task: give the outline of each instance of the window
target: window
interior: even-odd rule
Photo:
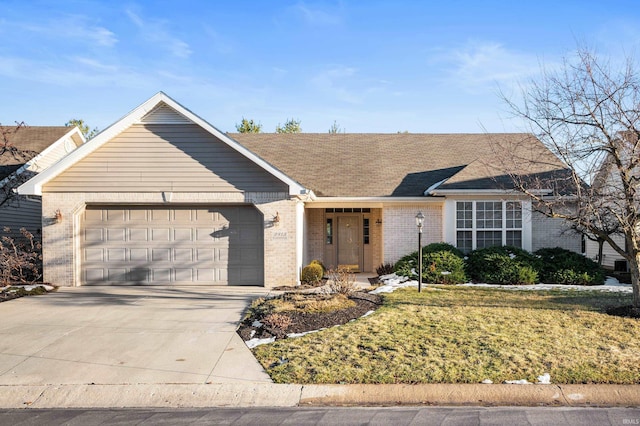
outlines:
[[[368,218],[363,218],[363,242],[365,245],[370,243],[370,219]]]
[[[476,249],[494,246],[509,245],[522,248],[522,203],[518,201],[458,201],[456,205],[456,246],[465,253]]]
[[[326,244],[333,244],[333,219],[331,218],[327,218],[326,221]]]

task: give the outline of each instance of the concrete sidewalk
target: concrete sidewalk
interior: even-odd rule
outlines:
[[[152,384],[130,385],[60,385],[38,386],[0,386],[0,408],[110,408],[127,407],[131,408],[152,407],[178,408],[189,407],[284,407],[307,406],[396,406],[400,405],[483,406],[565,406],[640,407],[640,385],[486,385],[480,384],[452,385],[297,385],[258,383],[220,383],[216,384]]]

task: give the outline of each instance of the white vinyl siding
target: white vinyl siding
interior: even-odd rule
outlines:
[[[197,125],[183,125],[179,124],[165,125],[156,124],[146,125],[138,124],[131,127],[46,184],[43,189],[47,192],[133,192],[137,191],[146,192],[288,192],[287,185]]]

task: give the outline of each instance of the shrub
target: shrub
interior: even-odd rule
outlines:
[[[604,283],[605,279],[605,274],[601,267],[594,261],[580,254],[561,248],[557,247],[539,249],[535,253],[540,259],[539,275],[542,282],[549,283],[580,285],[600,285]]]
[[[376,272],[378,276],[387,275],[391,274],[395,272],[395,267],[394,263],[390,262],[387,262],[380,265],[376,268]]]
[[[306,266],[302,269],[301,281],[308,284],[317,284],[322,280],[324,273],[323,269],[321,265],[316,263],[313,263]]]
[[[355,283],[355,275],[347,268],[340,267],[336,270],[329,270],[329,278],[330,280],[329,285],[332,292],[345,295],[349,295],[357,290],[357,287]]]
[[[42,250],[41,245],[30,232],[23,228],[20,229],[21,236],[14,238],[10,236],[11,229],[5,226],[3,230],[6,235],[0,239],[0,282],[5,286],[13,282],[27,284],[31,284],[42,280]]]
[[[536,283],[538,279],[538,275],[537,271],[539,262],[536,257],[524,250],[515,247],[507,246],[500,247],[492,247],[475,250],[469,254],[467,261],[467,271],[472,280],[478,282],[482,282],[496,284],[532,284]]]
[[[423,267],[422,274],[423,282],[437,284],[456,284],[466,282],[465,266],[462,254],[457,248],[445,243],[435,243],[423,247]],[[414,279],[418,279],[418,250],[400,259],[395,266],[395,272],[401,275]]]
[[[432,243],[427,245],[423,247],[423,255],[425,252],[429,253],[445,251],[451,252],[453,254],[461,258],[464,258],[464,253],[456,247],[451,244],[443,242],[436,243]]]
[[[310,262],[310,265],[320,265],[322,269],[323,273],[323,277],[326,274],[327,270],[323,263],[319,260],[315,259]]]
[[[291,318],[287,315],[276,313],[266,315],[262,320],[262,323],[266,326],[271,329],[280,329],[284,331],[291,326],[292,322]]]

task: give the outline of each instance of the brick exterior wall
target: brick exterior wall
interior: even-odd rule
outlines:
[[[43,194],[43,250],[44,280],[53,284],[63,286],[80,286],[79,274],[80,258],[79,238],[81,229],[80,217],[87,204],[145,204],[169,207],[186,203],[205,204],[250,203],[263,213],[265,222],[264,239],[264,271],[265,287],[296,284],[298,276],[296,261],[296,201],[289,199],[289,195],[284,193],[173,193],[170,203],[163,203],[162,193],[56,193],[51,192]],[[57,224],[55,220],[56,210],[60,210],[63,220]],[[281,222],[273,225],[272,218],[278,213]]]
[[[394,262],[403,256],[418,249],[418,233],[415,221],[415,215],[421,210],[425,217],[423,229],[422,244],[425,245],[435,242],[443,241],[442,207],[435,205],[416,204],[412,205],[384,207],[383,218],[384,262]]]
[[[549,218],[541,213],[533,211],[532,214],[532,251],[547,247],[559,247],[579,253],[582,253],[582,240],[580,234],[569,229],[570,224],[562,219]]]
[[[324,209],[310,208],[305,211],[307,220],[306,237],[306,250],[303,262],[306,266],[311,260],[317,259],[324,262],[324,228],[325,224],[324,219]]]

